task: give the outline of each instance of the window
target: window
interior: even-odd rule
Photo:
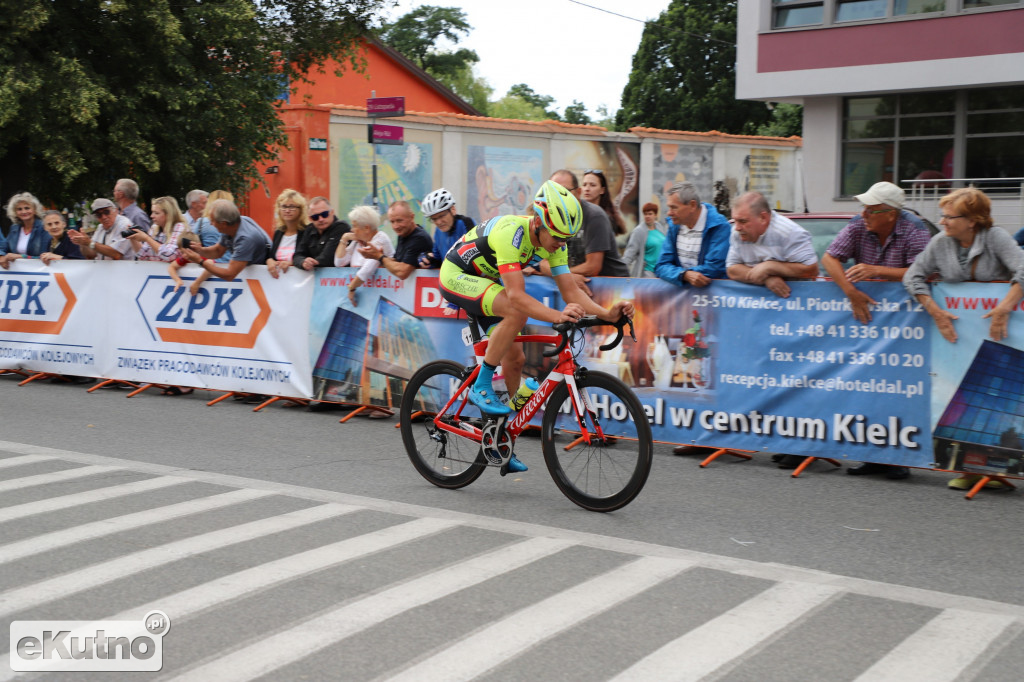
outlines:
[[[926,13],[935,12],[943,12],[946,8],[946,0],[895,0],[893,11],[893,16],[901,16]]]
[[[1024,176],[1024,86],[957,91],[948,91],[848,98],[844,100],[840,191],[843,196],[855,195],[876,182],[884,180],[896,183],[911,179],[940,180],[946,178],[1000,178]]]
[[[1024,87],[1007,87],[982,90],[971,90],[966,93],[966,110],[965,173],[966,177],[991,178],[1024,176],[1024,117]]]
[[[799,0],[773,0],[773,28],[789,28],[823,23],[824,15],[822,0],[811,2]]]
[[[835,20],[838,22],[880,18],[886,16],[888,0],[838,0],[837,3]]]
[[[1020,0],[963,0],[963,9],[969,9],[984,8],[993,6],[1008,5],[1015,5],[1020,4]]]

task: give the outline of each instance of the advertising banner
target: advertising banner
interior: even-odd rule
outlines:
[[[247,267],[234,282],[210,278],[193,298],[187,288],[199,271],[191,265],[182,271],[183,287],[176,289],[164,263],[142,262],[120,264],[59,261],[47,267],[37,260],[21,261],[0,275],[5,296],[0,323],[7,327],[2,342],[5,366],[16,360],[21,367],[48,372],[276,395],[302,396],[311,393],[310,367],[304,345],[313,275],[292,269],[279,279],[272,279],[265,268]]]

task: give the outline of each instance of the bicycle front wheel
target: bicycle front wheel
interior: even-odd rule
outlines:
[[[607,512],[622,508],[640,493],[649,475],[653,454],[652,437],[647,415],[635,394],[618,378],[599,372],[588,372],[587,376],[576,382],[579,391],[586,396],[590,410],[578,418],[566,383],[560,384],[553,393],[544,412],[542,424],[542,444],[547,467],[558,488],[575,504],[592,511]],[[580,427],[580,422],[589,436],[589,444]]]
[[[407,454],[417,471],[430,482],[442,488],[454,489],[463,487],[475,481],[485,470],[486,463],[477,441],[439,429],[433,420],[465,379],[465,368],[452,361],[438,360],[424,365],[410,379],[403,395],[400,410],[400,423],[402,438]],[[457,417],[447,413],[440,418],[448,424],[469,423],[479,427],[483,424],[483,417],[477,406],[467,403]],[[457,402],[450,412],[458,410]]]

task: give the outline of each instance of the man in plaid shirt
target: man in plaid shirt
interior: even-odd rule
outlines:
[[[822,265],[830,277],[843,291],[851,302],[854,318],[865,324],[871,320],[870,307],[876,301],[855,287],[854,283],[871,279],[877,280],[900,281],[910,265],[930,240],[930,234],[913,214],[903,209],[905,192],[893,183],[879,181],[864,193],[854,197],[864,205],[861,215],[854,218],[843,228],[830,245],[822,259]],[[855,264],[845,271],[840,263],[853,258]]]
[[[852,219],[840,232],[830,245],[822,259],[822,264],[828,274],[847,296],[852,304],[854,317],[862,323],[867,323],[871,318],[869,305],[876,303],[872,298],[855,287],[854,283],[870,279],[900,281],[904,273],[916,257],[926,246],[930,238],[929,233],[913,215],[903,209],[905,195],[902,189],[892,183],[878,182],[866,192],[855,197],[864,205],[861,215]],[[851,475],[883,474],[888,478],[896,480],[908,477],[910,472],[907,467],[866,462],[846,470]],[[842,265],[849,257],[856,263],[844,272]]]

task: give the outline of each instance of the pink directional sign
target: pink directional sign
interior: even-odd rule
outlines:
[[[403,144],[403,139],[404,129],[400,126],[372,124],[372,142],[375,144],[382,144],[399,145]]]
[[[374,118],[383,117],[404,116],[404,97],[386,97],[384,98],[368,98],[366,107],[368,117]]]

